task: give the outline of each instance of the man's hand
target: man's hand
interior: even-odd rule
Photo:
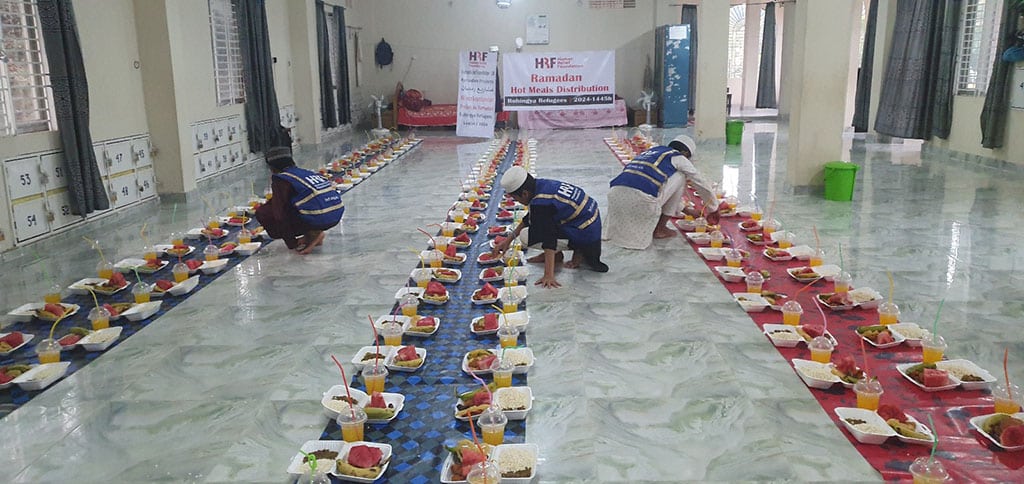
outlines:
[[[547,288],[560,288],[561,286],[553,275],[549,276],[545,275],[534,284],[540,286]]]
[[[495,245],[491,252],[492,254],[496,256],[503,253],[508,249],[511,244],[513,237],[510,236],[500,243]]]

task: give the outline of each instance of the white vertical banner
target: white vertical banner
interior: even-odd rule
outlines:
[[[497,61],[497,53],[484,51],[461,51],[459,59],[459,84],[457,110],[457,123],[456,130],[457,136],[492,138],[494,134],[494,127],[496,118],[495,107],[496,102],[495,98]]]
[[[508,111],[551,110],[607,107],[614,104],[615,68],[615,51],[582,51],[576,52],[506,54],[503,63],[503,83],[504,109]]]

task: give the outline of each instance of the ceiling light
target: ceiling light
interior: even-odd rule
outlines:
[[[511,4],[511,0],[496,0],[496,3],[499,8],[509,8]]]

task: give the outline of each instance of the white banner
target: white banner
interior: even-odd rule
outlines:
[[[497,58],[497,53],[482,51],[461,51],[459,59],[459,87],[457,109],[457,136],[493,138],[496,114],[495,109]]]
[[[510,111],[550,110],[606,107],[614,103],[615,69],[614,51],[585,51],[581,52],[540,53],[524,53],[506,54],[503,64],[503,83],[504,109]]]

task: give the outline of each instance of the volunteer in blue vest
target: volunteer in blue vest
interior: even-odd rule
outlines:
[[[573,250],[572,259],[564,264],[566,268],[577,268],[583,263],[596,272],[608,272],[608,266],[601,261],[601,219],[597,203],[580,188],[571,184],[555,180],[534,178],[520,166],[513,166],[502,175],[501,184],[507,194],[520,203],[529,206],[529,213],[506,240],[495,247],[495,253],[502,252],[508,248],[513,238],[518,237],[525,247],[543,248],[543,254],[530,258],[528,262],[544,262],[544,276],[535,284],[545,287],[561,287],[555,276],[555,266],[563,259],[562,250]]]
[[[271,185],[272,195],[270,201],[257,209],[255,216],[270,237],[283,239],[287,247],[301,254],[308,254],[316,247],[322,244],[325,237],[324,232],[338,224],[344,212],[344,205],[339,193],[333,187],[331,182],[317,173],[297,167],[292,157],[292,150],[287,147],[274,147],[267,150],[266,161],[272,173]]]
[[[695,141],[687,135],[680,135],[667,146],[656,146],[640,154],[624,167],[623,171],[610,182],[611,187],[608,196],[608,221],[605,239],[617,246],[630,249],[645,249],[651,245],[653,239],[670,238],[676,233],[665,225],[671,217],[679,215],[682,199],[687,182],[693,187],[703,204],[704,215],[709,224],[717,224],[719,204],[712,189],[690,161],[695,152]],[[697,208],[690,214],[699,214],[701,208]]]

